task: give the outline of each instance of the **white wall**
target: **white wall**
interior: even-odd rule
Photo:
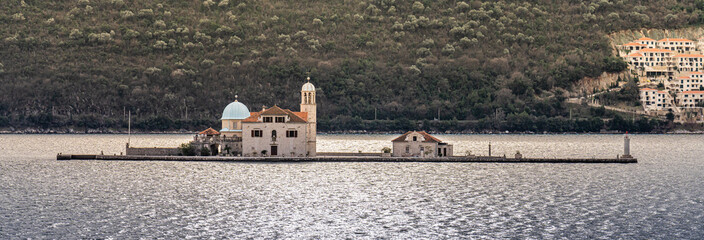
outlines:
[[[267,150],[267,155],[271,156],[271,146],[274,145],[278,146],[278,156],[291,156],[293,151],[293,156],[306,156],[307,152],[306,145],[307,142],[306,123],[242,123],[243,129],[243,137],[242,148],[243,156],[253,156],[253,152],[256,152],[256,156],[261,156],[261,150]],[[286,138],[286,130],[298,130],[298,137],[294,138]],[[260,137],[252,137],[252,130],[256,130],[262,130],[264,136]],[[276,142],[272,142],[272,130],[276,130]]]

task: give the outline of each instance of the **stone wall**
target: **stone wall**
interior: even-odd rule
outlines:
[[[180,153],[178,148],[137,148],[127,147],[126,151],[126,155],[134,155],[155,156],[175,156],[180,154],[178,153]]]

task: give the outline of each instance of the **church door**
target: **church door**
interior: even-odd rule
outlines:
[[[271,156],[275,156],[278,155],[278,146],[271,146]]]

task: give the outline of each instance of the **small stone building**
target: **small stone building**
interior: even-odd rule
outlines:
[[[442,157],[453,156],[453,145],[445,143],[438,139],[423,131],[410,131],[392,140],[393,147],[392,156],[397,157]]]

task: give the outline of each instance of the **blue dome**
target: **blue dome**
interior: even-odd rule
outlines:
[[[235,100],[235,101],[227,105],[223,112],[221,120],[241,120],[249,117],[250,113],[247,107],[243,104]]]

